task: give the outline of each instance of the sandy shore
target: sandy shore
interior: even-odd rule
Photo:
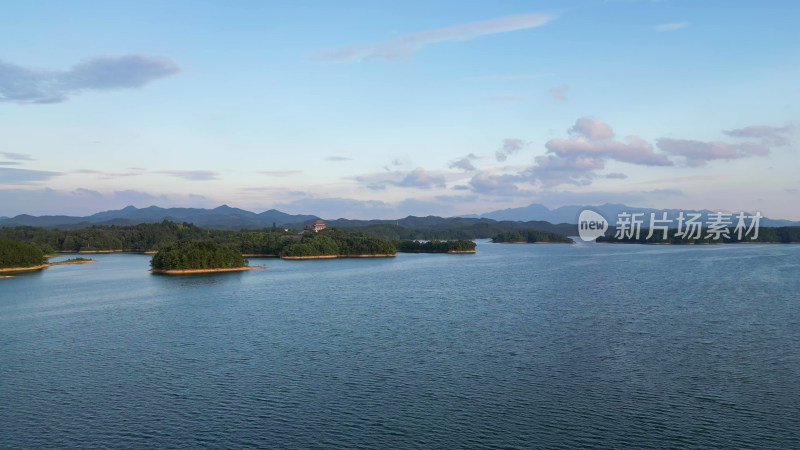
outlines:
[[[329,255],[307,256],[281,256],[280,259],[291,260],[323,259],[350,258],[374,258],[391,257],[395,257],[395,254],[367,254],[363,255]]]
[[[86,261],[66,261],[51,263],[44,264],[35,266],[26,267],[4,268],[0,268],[0,273],[19,272],[34,271],[43,269],[51,266],[62,265],[77,264],[94,263],[97,261],[91,260]]]
[[[88,260],[84,261],[64,261],[51,263],[47,264],[50,266],[61,265],[78,264],[95,263],[98,261],[92,260]]]
[[[448,251],[445,253],[452,254],[472,254],[477,253],[477,250],[451,250],[453,251]]]
[[[233,272],[247,271],[250,270],[267,269],[267,267],[259,266],[247,266],[249,267],[230,268],[208,269],[194,269],[172,270],[164,270],[150,269],[150,272],[154,273],[163,274],[169,274],[173,275],[182,274],[193,274],[210,273]]]
[[[502,244],[571,244],[571,242],[546,241],[529,242],[523,241],[501,242],[496,242],[492,241],[491,243]]]
[[[91,250],[69,251],[58,251],[59,254],[63,253],[72,254],[70,253],[87,254],[95,254],[116,253],[120,253],[125,251],[120,249],[118,250]]]
[[[52,264],[44,264],[42,265],[26,267],[4,268],[0,269],[0,273],[19,272],[31,271],[40,270],[50,266]]]

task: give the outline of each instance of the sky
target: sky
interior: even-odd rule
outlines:
[[[614,203],[645,207],[760,212],[767,217],[800,220],[800,2],[765,0],[402,1],[72,1],[5,0],[0,35],[0,216],[56,214],[83,215],[126,206],[213,207],[225,204],[258,212],[273,208],[328,218],[395,218],[407,216],[473,214],[540,203],[549,207]]]

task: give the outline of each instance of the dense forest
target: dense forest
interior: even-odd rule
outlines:
[[[307,232],[299,236],[298,232],[275,229],[233,231],[204,229],[191,224],[164,221],[156,224],[142,224],[131,226],[99,226],[73,230],[53,230],[31,227],[0,228],[0,239],[6,239],[34,244],[45,252],[67,252],[116,250],[138,252],[161,250],[165,245],[181,240],[209,240],[236,250],[243,254],[298,256],[327,255],[394,254],[396,250],[392,242],[376,237],[334,229],[327,229],[317,233]]]
[[[164,245],[153,257],[150,264],[153,269],[158,270],[220,269],[235,268],[247,266],[247,260],[243,258],[239,251],[217,243],[211,240],[195,240],[185,239]]]
[[[653,236],[648,239],[649,230],[642,229],[638,239],[634,237],[628,238],[615,238],[615,230],[610,230],[606,236],[597,237],[597,242],[608,243],[661,244],[700,244],[723,243],[745,243],[749,242],[758,243],[795,243],[800,242],[800,227],[783,227],[769,228],[763,227],[758,229],[758,237],[754,240],[750,239],[751,235],[744,236],[740,241],[733,228],[728,229],[728,233],[729,237],[721,236],[720,240],[713,239],[707,236],[706,230],[702,231],[700,239],[688,239],[686,236],[676,237],[677,229],[670,229],[665,240],[662,231],[655,232]]]
[[[499,243],[575,243],[572,239],[566,236],[556,233],[531,229],[523,229],[525,230],[507,231],[509,232],[500,233],[492,237],[492,242]]]
[[[400,225],[393,223],[370,223],[366,224],[361,221],[352,221],[340,220],[329,222],[329,226],[335,226],[350,231],[362,233],[391,240],[453,240],[464,239],[468,240],[490,238],[504,232],[534,228],[562,234],[577,234],[577,225],[562,224],[556,225],[545,222],[529,222],[497,221],[486,219],[469,219],[461,218],[441,219],[437,222],[432,218],[418,218],[414,221],[408,218],[398,221]]]
[[[278,254],[282,248],[296,241],[295,233],[285,232],[281,229],[266,229],[258,231],[231,231],[203,229],[192,224],[164,221],[160,223],[141,224],[130,226],[100,226],[71,230],[52,230],[26,226],[22,227],[0,228],[0,238],[26,242],[38,245],[44,252],[67,252],[117,250],[137,252],[158,251],[160,246],[183,239],[202,240],[209,239],[239,250],[245,254]]]
[[[345,256],[368,255],[394,255],[397,250],[391,241],[362,234],[351,233],[336,229],[327,229],[317,233],[304,233],[301,239],[281,249],[280,255],[293,257],[306,256],[340,255]]]
[[[399,252],[414,253],[441,253],[464,252],[471,252],[475,251],[476,243],[469,240],[441,241],[435,240],[424,242],[413,240],[403,240],[394,242]]]
[[[37,246],[22,242],[0,239],[0,269],[5,268],[30,267],[39,266],[46,263],[42,250]]]

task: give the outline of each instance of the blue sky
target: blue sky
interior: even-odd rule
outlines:
[[[213,207],[224,203],[257,211],[272,208],[327,217],[390,218],[414,214],[458,215],[540,203],[550,206],[622,202],[638,206],[758,211],[770,217],[799,219],[800,55],[800,3],[793,1],[583,1],[423,2],[161,2],[71,2],[7,1],[0,31],[0,214],[85,214],[132,205]]]

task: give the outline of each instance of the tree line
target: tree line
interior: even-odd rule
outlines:
[[[385,239],[358,233],[353,233],[333,228],[324,230],[317,233],[311,232],[304,233],[301,239],[283,248],[280,253],[281,256],[314,256],[337,255],[349,256],[366,255],[395,254],[397,249],[394,243]]]
[[[492,237],[492,242],[499,243],[514,243],[518,242],[529,243],[545,242],[564,243],[573,243],[574,241],[570,238],[561,234],[531,229],[525,229],[521,230],[517,230],[500,233]]]
[[[423,242],[415,240],[404,240],[402,241],[396,241],[395,244],[399,252],[416,253],[437,253],[460,252],[467,252],[474,251],[476,246],[475,242],[468,240],[450,240],[446,241],[434,240]]]
[[[396,249],[393,243],[385,239],[360,233],[328,228],[318,233],[306,232],[301,235],[297,232],[271,229],[233,231],[203,229],[192,224],[164,221],[160,223],[141,224],[130,226],[100,226],[71,230],[52,230],[28,226],[0,228],[0,238],[33,244],[46,253],[115,250],[138,252],[155,252],[161,250],[164,246],[180,240],[204,241],[209,240],[237,251],[241,254],[256,254],[294,256],[381,254],[394,254]]]
[[[32,267],[41,265],[46,263],[43,252],[38,246],[22,242],[4,239],[0,239],[0,268]]]

